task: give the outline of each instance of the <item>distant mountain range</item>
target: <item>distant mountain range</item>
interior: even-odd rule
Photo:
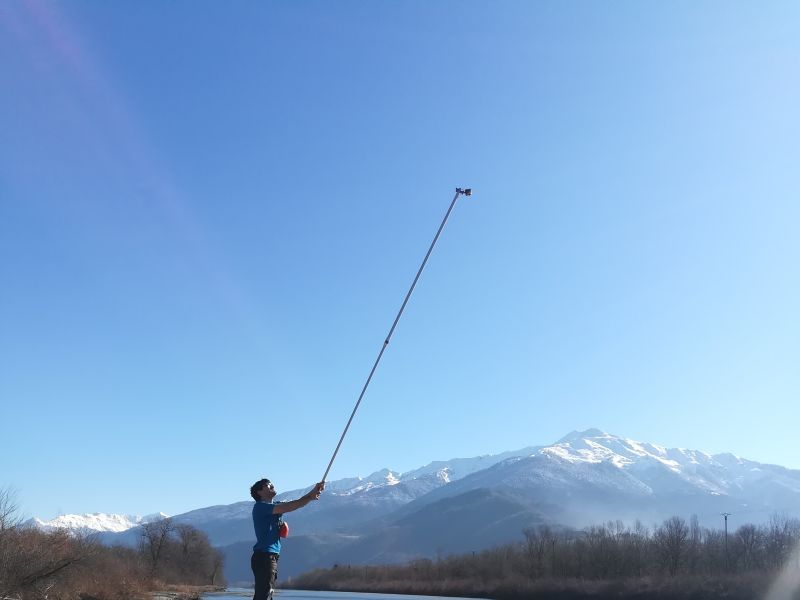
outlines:
[[[365,478],[350,478],[329,482],[321,500],[287,517],[293,534],[285,541],[281,565],[281,578],[290,577],[312,568],[334,564],[385,563],[464,552],[522,539],[522,529],[540,524],[579,528],[609,520],[642,521],[649,526],[673,515],[697,515],[702,523],[719,527],[720,512],[733,513],[732,524],[765,521],[774,511],[800,516],[800,471],[741,459],[731,454],[710,455],[696,450],[670,449],[593,430],[571,433],[552,445],[531,447],[496,455],[438,461],[405,474],[383,469]],[[175,522],[191,524],[206,532],[214,544],[226,553],[226,576],[230,582],[250,582],[249,557],[254,539],[251,518],[252,500],[228,505],[203,508],[172,517]],[[140,524],[164,515],[141,517],[96,514],[83,516],[69,515],[45,522],[33,518],[29,524],[42,528],[63,527],[85,531],[94,530],[105,543],[135,544]],[[297,490],[278,495],[278,500],[296,498],[307,490]]]
[[[120,533],[150,522],[158,521],[167,517],[166,513],[159,513],[143,516],[96,513],[81,515],[62,515],[48,521],[43,521],[37,518],[30,519],[26,524],[34,526],[41,530],[49,532],[61,529],[65,529],[82,533]]]

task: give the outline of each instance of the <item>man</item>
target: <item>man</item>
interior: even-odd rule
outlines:
[[[273,503],[276,492],[273,484],[267,479],[261,479],[251,486],[250,492],[255,502],[252,512],[254,527],[257,541],[253,548],[253,554],[251,558],[251,566],[255,579],[255,592],[252,600],[271,600],[277,578],[277,565],[281,550],[280,531],[283,514],[296,510],[319,498],[325,482],[317,483],[309,493],[294,501]]]

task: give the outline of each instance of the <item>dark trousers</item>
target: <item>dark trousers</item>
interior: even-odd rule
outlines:
[[[279,554],[254,551],[251,560],[251,566],[255,579],[255,589],[253,600],[272,600],[272,596],[274,591],[277,578]]]

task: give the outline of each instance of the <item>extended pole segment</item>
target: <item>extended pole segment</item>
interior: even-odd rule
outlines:
[[[472,191],[471,188],[456,188],[454,197],[425,256],[419,269],[408,291],[388,334],[385,339],[378,355],[355,405],[323,476],[322,481],[326,481],[329,472],[367,389],[388,344],[409,300],[412,293],[434,247],[460,195],[471,196]]]

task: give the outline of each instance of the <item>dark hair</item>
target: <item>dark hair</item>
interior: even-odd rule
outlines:
[[[255,501],[259,501],[260,499],[257,493],[262,490],[264,486],[268,485],[272,482],[265,478],[259,480],[251,486],[250,491],[251,496]]]

